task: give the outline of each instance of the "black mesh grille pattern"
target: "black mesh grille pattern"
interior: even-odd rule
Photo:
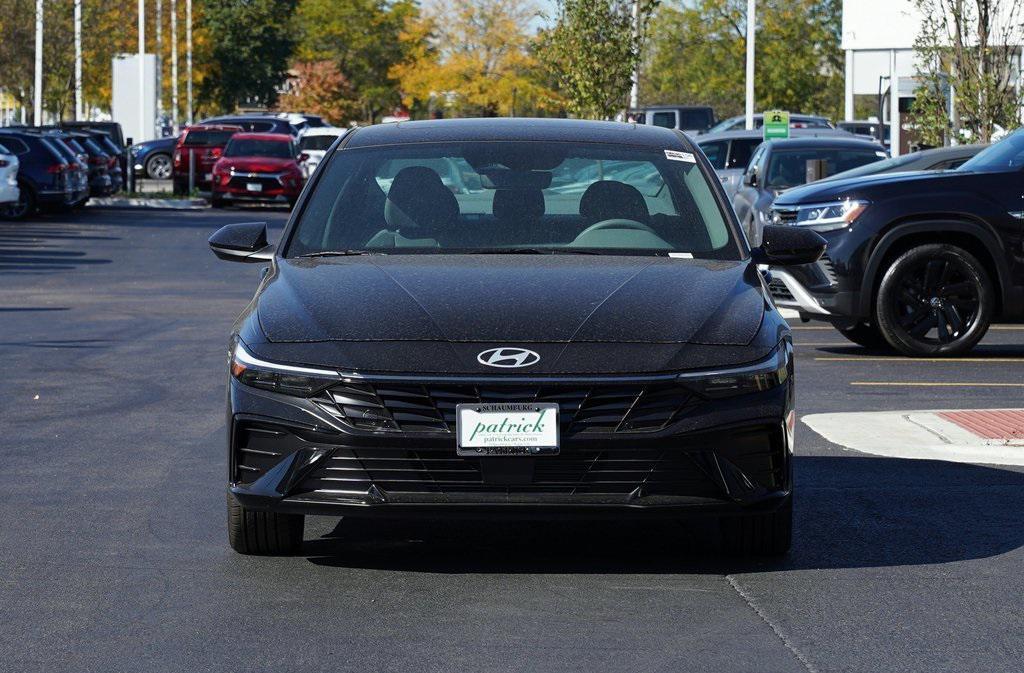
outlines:
[[[837,284],[837,279],[832,260],[827,255],[823,255],[818,261],[818,265],[828,282],[832,285]]]
[[[783,281],[777,278],[773,278],[769,284],[769,291],[774,300],[791,301],[795,301],[794,297]]]
[[[558,403],[562,435],[587,433],[640,433],[661,430],[673,422],[683,410],[699,401],[683,387],[672,383],[577,385],[474,385],[363,383],[341,383],[328,389],[317,401],[322,408],[357,429],[399,432],[454,433],[456,406],[460,404],[527,402]]]

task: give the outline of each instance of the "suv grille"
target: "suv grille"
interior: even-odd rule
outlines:
[[[773,224],[783,224],[781,225],[795,224],[798,212],[797,208],[781,208],[777,207],[773,209]]]
[[[673,383],[577,385],[471,385],[364,383],[343,383],[332,387],[316,400],[322,409],[357,429],[395,432],[454,433],[456,405],[461,404],[516,402],[558,403],[562,434],[593,433],[629,433],[658,431],[668,426],[687,408],[698,403],[699,399],[682,386]]]

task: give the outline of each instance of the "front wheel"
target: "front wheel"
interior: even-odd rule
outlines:
[[[779,556],[788,552],[791,546],[793,513],[791,496],[776,510],[771,512],[723,517],[720,522],[723,547],[727,553],[740,556]]]
[[[303,539],[304,515],[284,514],[247,509],[239,503],[229,491],[227,497],[228,526],[229,544],[236,552],[249,555],[284,555],[293,554],[300,551]]]
[[[21,220],[33,214],[36,210],[37,206],[34,194],[31,189],[23,184],[19,184],[19,201],[0,207],[0,217],[9,220]]]
[[[172,161],[170,155],[160,153],[153,155],[147,159],[145,166],[145,174],[151,179],[157,179],[164,180],[170,178],[172,173]]]
[[[977,259],[962,248],[945,244],[927,244],[910,249],[894,261],[883,278],[879,287],[876,310],[880,330],[887,341],[896,349],[908,356],[950,356],[967,352],[977,344],[986,333],[994,314],[994,288],[988,273]]]

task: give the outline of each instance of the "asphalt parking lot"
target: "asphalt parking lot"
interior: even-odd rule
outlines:
[[[205,242],[221,224],[267,219],[279,230],[287,213],[268,210],[187,213],[91,210],[18,224],[0,223],[0,522],[0,671],[329,671],[685,671],[769,673],[779,671],[1018,671],[1024,658],[1024,552],[1024,470],[1019,467],[894,458],[846,450],[801,424],[797,434],[795,543],[790,556],[779,562],[740,562],[718,555],[716,533],[705,525],[394,523],[312,521],[301,557],[247,559],[228,549],[225,528],[224,383],[227,329],[254,290],[260,268],[216,261]],[[1024,407],[1024,327],[997,326],[971,356],[949,361],[910,360],[853,346],[829,327],[796,324],[798,414],[892,410]]]

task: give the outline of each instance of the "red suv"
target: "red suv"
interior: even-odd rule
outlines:
[[[223,125],[191,126],[183,132],[175,148],[173,159],[172,175],[174,194],[186,194],[189,189],[189,178],[191,157],[196,161],[194,173],[194,187],[207,192],[211,186],[213,166],[222,155],[225,147],[233,135],[241,130],[239,126]]]
[[[259,133],[236,133],[231,138],[224,150],[223,155],[213,167],[212,207],[221,207],[232,202],[251,201],[295,204],[305,181],[298,163],[306,158],[304,154],[298,154],[292,136],[285,134]]]

